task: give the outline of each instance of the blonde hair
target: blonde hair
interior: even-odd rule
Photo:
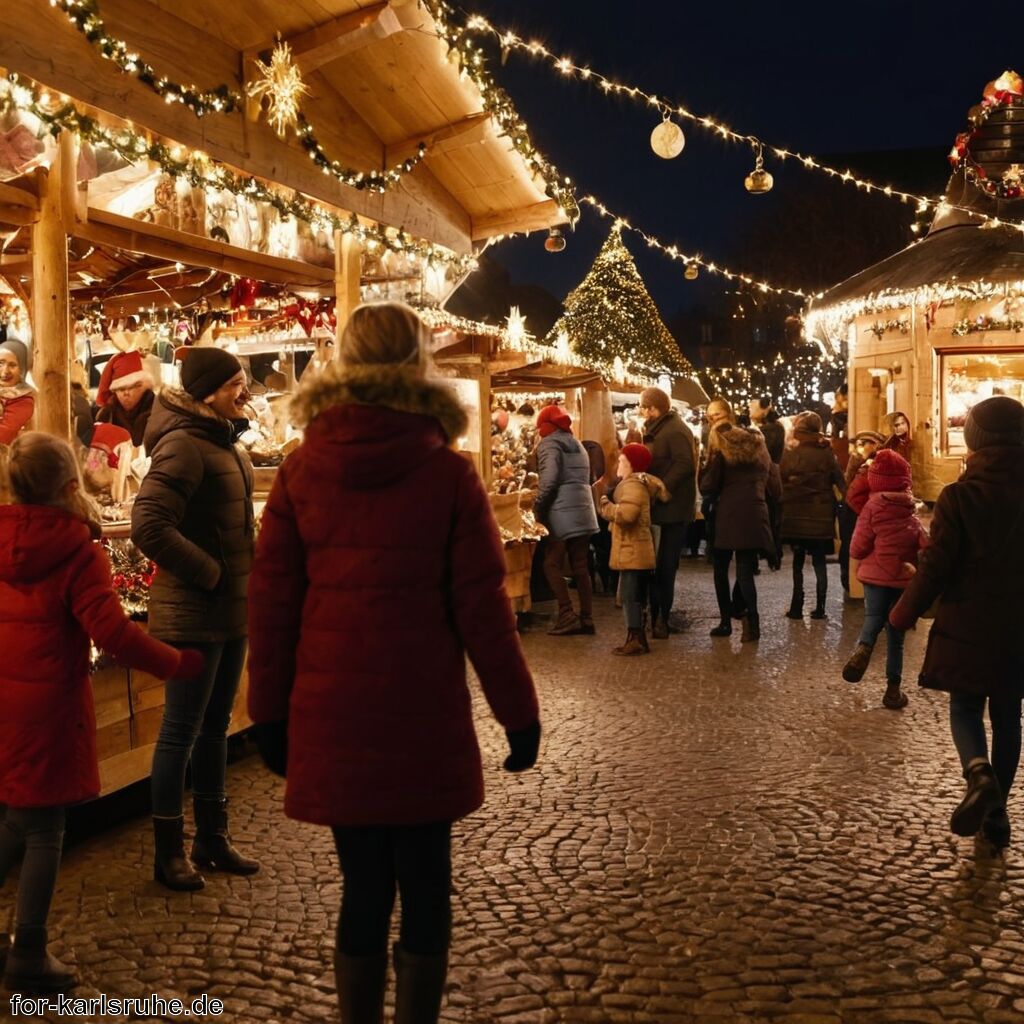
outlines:
[[[7,503],[49,506],[63,509],[85,521],[96,537],[100,532],[98,508],[84,492],[79,464],[69,443],[52,435],[36,431],[28,431],[18,435],[9,447],[0,445],[0,498]],[[79,484],[68,494],[66,488],[72,482]]]
[[[430,331],[412,308],[402,303],[394,302],[360,304],[352,313],[342,333],[339,357],[344,366],[401,366],[425,369],[429,349]]]

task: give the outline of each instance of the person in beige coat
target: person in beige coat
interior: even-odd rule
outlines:
[[[607,495],[601,496],[600,515],[611,523],[612,543],[610,566],[620,572],[621,593],[627,628],[626,641],[611,652],[616,655],[633,656],[648,653],[649,649],[643,615],[648,579],[657,562],[651,529],[651,505],[654,500],[665,502],[671,497],[661,480],[646,473],[652,461],[650,449],[640,444],[627,444],[620,454],[618,470],[620,480],[611,499]]]

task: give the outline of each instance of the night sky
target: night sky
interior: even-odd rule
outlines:
[[[827,154],[932,147],[941,155],[966,123],[966,110],[980,99],[984,84],[1009,67],[1024,72],[1019,33],[993,7],[976,20],[969,5],[919,0],[861,0],[845,5],[799,2],[688,3],[677,0],[608,3],[580,0],[475,0],[465,9],[485,14],[495,25],[544,42],[555,52],[725,122],[736,131],[757,135],[767,143],[825,158]],[[606,96],[598,87],[559,75],[547,62],[513,51],[502,68],[495,44],[487,42],[491,71],[528,121],[535,144],[586,192],[667,242],[741,270],[747,269],[738,239],[760,209],[805,186],[813,173],[767,156],[766,166],[775,176],[775,191],[765,196],[748,196],[742,181],[753,165],[750,148],[722,140],[701,127],[682,121],[687,146],[676,160],[663,161],[650,150],[649,136],[659,117],[632,99]],[[539,283],[561,298],[583,277],[608,230],[609,224],[587,209],[562,254],[546,254],[541,233],[504,242],[491,251],[519,283]],[[664,317],[703,299],[716,284],[682,280],[682,266],[650,251],[636,237],[628,243]],[[879,196],[877,203],[892,203],[894,216],[906,217],[906,209]],[[894,176],[888,183],[914,189]],[[802,288],[804,281],[779,281]],[[833,185],[839,194],[851,186]]]

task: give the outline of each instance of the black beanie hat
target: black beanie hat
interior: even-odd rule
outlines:
[[[188,349],[182,365],[181,374],[182,387],[193,398],[200,401],[212,394],[240,371],[242,367],[237,357],[221,348],[215,347],[193,347]]]
[[[974,451],[990,446],[1024,445],[1024,405],[1009,396],[994,396],[979,403],[970,410],[964,426],[964,439],[969,450]]]

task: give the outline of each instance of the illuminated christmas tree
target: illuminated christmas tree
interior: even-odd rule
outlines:
[[[564,312],[545,339],[546,344],[564,345],[567,337],[569,347],[582,362],[595,368],[612,367],[617,357],[629,373],[653,379],[664,373],[674,377],[695,376],[694,368],[681,352],[674,338],[662,321],[616,223],[586,277],[567,297]]]

